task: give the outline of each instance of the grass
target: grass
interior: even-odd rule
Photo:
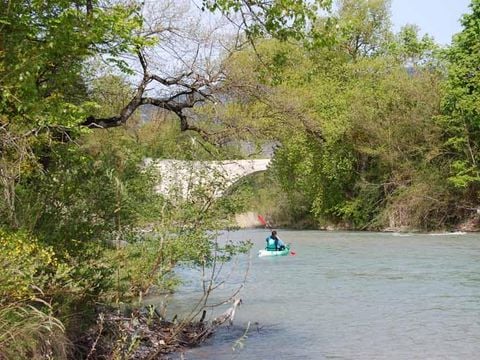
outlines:
[[[49,359],[62,360],[67,359],[69,348],[69,343],[65,334],[65,329],[61,321],[51,315],[51,306],[40,299],[36,299],[30,303],[12,303],[4,305],[0,303],[0,360],[15,359],[21,360],[25,359],[38,360]]]

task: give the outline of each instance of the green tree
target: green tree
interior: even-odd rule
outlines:
[[[340,38],[339,45],[354,59],[363,56],[372,56],[385,50],[385,46],[392,36],[391,30],[390,13],[390,0],[376,0],[372,1],[364,0],[359,1],[351,0],[341,0],[338,5],[337,22],[340,34]]]
[[[21,176],[44,169],[48,164],[48,147],[53,143],[64,142],[75,137],[79,130],[78,126],[93,109],[93,103],[89,101],[87,94],[86,76],[82,74],[86,69],[86,61],[95,55],[102,55],[121,65],[120,54],[134,49],[144,44],[141,38],[135,35],[136,31],[142,24],[137,12],[137,7],[116,5],[107,8],[99,7],[96,2],[87,1],[90,7],[66,1],[40,2],[12,0],[3,2],[0,12],[0,78],[1,90],[0,113],[0,175],[4,195],[1,208],[10,225],[16,227],[20,225],[15,217],[15,184]]]
[[[433,118],[439,114],[441,72],[435,58],[434,45],[429,38],[419,40],[414,30],[401,32],[395,39],[391,34],[387,2],[343,2],[335,20],[339,26],[334,31],[334,42],[315,47],[266,41],[257,44],[255,52],[260,53],[261,64],[253,52],[245,52],[229,59],[226,67],[230,76],[232,92],[236,89],[243,94],[237,103],[242,115],[238,120],[257,130],[267,139],[280,144],[275,153],[272,169],[285,192],[293,219],[311,218],[323,225],[333,221],[358,228],[376,228],[408,226],[419,228],[432,228],[453,219],[445,215],[451,211],[453,195],[443,180],[428,194],[420,184],[432,182],[427,173],[443,174],[443,163],[436,162],[441,151],[440,130]],[[319,32],[327,31],[331,28],[326,22],[319,22]],[[405,205],[406,194],[415,205],[410,212]],[[349,47],[356,38],[358,46]],[[438,212],[430,212],[437,205]]]
[[[468,195],[474,202],[478,202],[478,189],[480,178],[480,171],[478,161],[480,146],[480,71],[478,66],[480,43],[480,1],[473,0],[470,6],[471,12],[463,16],[461,20],[463,30],[458,34],[454,36],[451,48],[446,52],[449,63],[448,70],[448,77],[445,87],[445,95],[443,101],[443,115],[439,120],[444,132],[445,146],[445,157],[449,160],[451,168],[450,179],[455,186],[466,189]]]
[[[244,247],[237,248],[231,244],[221,247],[215,242],[217,228],[229,224],[217,218],[227,219],[235,205],[225,200],[216,204],[200,189],[194,201],[177,206],[154,192],[155,174],[142,167],[141,158],[151,149],[141,143],[141,118],[135,115],[136,109],[150,105],[178,116],[176,132],[167,127],[158,128],[178,137],[178,131],[194,130],[206,138],[206,134],[185,112],[199,103],[211,98],[222,77],[190,69],[170,77],[164,71],[154,71],[154,61],[149,52],[171,28],[146,23],[142,14],[144,3],[101,0],[69,1],[62,0],[44,1],[2,0],[0,4],[0,190],[0,233],[4,250],[0,260],[8,269],[4,275],[16,274],[23,289],[15,289],[9,281],[1,290],[0,311],[2,355],[23,347],[31,354],[50,351],[51,334],[64,331],[63,324],[50,329],[43,325],[51,320],[51,312],[61,318],[69,331],[76,328],[79,315],[85,321],[83,310],[95,302],[112,299],[111,290],[116,288],[118,301],[145,293],[153,283],[169,289],[173,267],[180,262],[208,266],[214,264],[214,254],[223,261]],[[258,13],[250,9],[252,27],[258,24],[278,37],[294,36],[312,13],[306,1],[281,2],[257,3],[263,12],[261,21]],[[159,237],[145,237],[137,228],[153,222]],[[19,329],[22,343],[3,340],[10,328]],[[218,1],[217,5],[227,12],[240,10],[233,3]],[[109,73],[103,75],[97,65],[101,61],[115,67]],[[286,24],[283,20],[285,10],[292,14]],[[285,32],[280,27],[289,27],[291,19],[295,27]],[[32,324],[19,314],[31,314]],[[61,353],[51,356],[65,358],[64,346]],[[41,296],[40,302],[33,303],[32,296]],[[179,148],[160,149],[164,154]],[[28,338],[29,329],[39,329]],[[128,87],[126,78],[137,84]],[[16,297],[15,290],[26,290]],[[215,2],[208,2],[212,10]],[[252,2],[241,2],[245,7]]]
[[[407,25],[402,27],[400,31],[396,36],[396,41],[392,42],[393,51],[394,55],[399,56],[400,60],[408,66],[413,66],[422,65],[437,58],[434,54],[438,51],[438,47],[434,42],[433,38],[426,34],[421,38],[419,36],[419,27],[415,25]]]
[[[311,27],[318,15],[319,10],[324,9],[329,9],[333,0],[316,0],[312,1],[296,0],[270,0],[266,1],[260,0],[249,1],[243,0],[202,0],[203,7],[213,11],[219,10],[222,13],[228,16],[235,15],[239,16],[241,25],[245,29],[247,36],[252,38],[259,37],[263,37],[267,35],[280,39],[285,40],[289,38],[300,39],[304,38],[306,34],[305,30]]]

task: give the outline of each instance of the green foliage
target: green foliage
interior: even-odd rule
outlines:
[[[226,198],[228,201],[233,200],[235,207],[235,213],[253,212],[266,216],[278,227],[288,226],[293,227],[304,227],[309,219],[308,207],[304,206],[307,202],[300,199],[293,200],[294,193],[290,192],[285,192],[281,187],[272,171],[268,170],[265,172],[261,172],[253,174],[243,178],[231,187]],[[298,192],[294,194],[300,195]]]
[[[85,70],[84,63],[87,58],[102,53],[111,60],[120,64],[119,55],[127,51],[135,49],[144,40],[134,35],[142,24],[136,8],[118,5],[105,8],[95,7],[94,14],[87,14],[68,1],[38,2],[26,2],[14,0],[8,2],[8,6],[4,7],[0,15],[2,33],[9,35],[2,37],[2,45],[0,49],[0,58],[3,65],[1,76],[2,99],[0,113],[5,122],[20,129],[39,127],[65,126],[70,128],[84,120],[92,106],[85,97],[85,86],[80,73]]]
[[[354,192],[355,196],[348,199],[335,209],[334,214],[339,218],[349,223],[353,228],[362,230],[367,229],[377,229],[379,225],[381,230],[383,223],[378,224],[378,217],[381,212],[382,206],[384,201],[383,196],[384,195],[382,189],[377,184],[373,184],[358,182],[355,186]]]
[[[419,27],[414,25],[407,25],[402,27],[396,37],[396,41],[391,43],[389,51],[395,55],[400,57],[400,60],[409,66],[414,66],[426,63],[435,59],[436,52],[438,52],[438,47],[435,43],[432,37],[426,34],[421,38],[419,38]]]
[[[154,174],[140,167],[141,157],[128,151],[128,147],[116,146],[113,134],[108,140],[90,147],[86,152],[62,144],[55,147],[48,158],[48,170],[34,177],[27,177],[17,184],[18,208],[18,218],[21,223],[39,234],[58,249],[68,249],[72,244],[80,252],[84,243],[93,240],[100,241],[120,226],[127,228],[139,223],[150,216],[156,200],[160,200],[153,190],[155,179]]]
[[[235,255],[248,252],[252,246],[249,242],[220,244],[215,240],[219,235],[218,231],[207,231],[207,227],[199,223],[196,228],[186,229],[179,226],[166,227],[162,226],[155,227],[153,233],[145,237],[140,241],[133,242],[121,248],[110,251],[109,262],[117,269],[116,278],[116,284],[109,295],[116,301],[123,301],[141,300],[144,294],[173,292],[183,280],[175,274],[180,267],[191,266],[209,267],[215,262],[222,263],[228,261]],[[190,216],[189,221],[193,220]]]
[[[68,1],[32,1],[28,2],[12,0],[0,9],[0,80],[0,150],[1,187],[5,190],[0,206],[0,212],[12,227],[21,227],[16,215],[16,183],[20,178],[44,176],[45,161],[52,157],[51,150],[59,143],[70,141],[86,131],[79,126],[95,108],[95,103],[88,98],[87,70],[86,62],[95,56],[101,56],[122,65],[119,56],[126,52],[136,51],[137,47],[150,43],[137,35],[142,23],[137,6],[111,5],[99,6],[98,1],[92,1],[93,9],[89,14],[84,7]]]
[[[389,42],[392,36],[389,10],[390,4],[390,0],[341,0],[339,3],[339,10],[336,18],[339,46],[354,59],[363,56],[373,56],[381,53],[385,49],[385,45]]]
[[[223,0],[202,0],[203,9],[207,9],[211,11],[219,11],[226,15],[230,15],[234,13],[241,13],[244,20],[244,24],[248,36],[252,38],[261,37],[269,34],[279,39],[284,40],[288,38],[300,39],[305,36],[305,30],[308,30],[309,25],[315,20],[320,9],[327,9],[331,6],[332,0],[317,0],[313,1],[297,0],[271,0],[267,1]]]
[[[181,131],[177,119],[174,119],[172,115],[160,112],[152,115],[149,121],[138,129],[137,135],[140,140],[139,146],[146,157],[157,159],[199,160],[223,159],[224,157],[229,158],[226,154],[227,150],[227,146],[216,146],[205,141],[198,135]],[[204,126],[208,129],[208,123]]]
[[[23,232],[11,232],[4,230],[0,230],[0,262],[4,268],[0,278],[1,282],[0,289],[1,300],[0,305],[5,306],[17,302],[22,302],[26,304],[39,297],[55,303],[57,314],[63,317],[69,310],[69,306],[90,300],[96,297],[109,286],[109,278],[112,272],[99,256],[100,252],[92,247],[83,250],[82,257],[61,253],[57,254],[51,246],[47,246],[33,236]]]
[[[106,139],[102,133],[93,133],[79,139],[76,146],[69,144],[57,144],[49,148],[42,161],[45,165],[44,172],[26,177],[17,182],[17,218],[21,228],[27,228],[38,237],[39,249],[50,249],[55,260],[43,271],[41,258],[35,257],[33,250],[26,251],[34,242],[26,235],[22,235],[29,244],[25,249],[11,240],[5,242],[14,250],[2,252],[9,258],[3,262],[13,273],[6,272],[5,286],[12,285],[2,292],[6,299],[16,299],[15,291],[25,288],[27,300],[39,293],[53,305],[56,312],[68,328],[76,327],[75,317],[68,316],[72,311],[83,312],[95,301],[109,301],[122,302],[140,298],[151,291],[173,291],[179,283],[174,270],[179,266],[210,266],[215,262],[227,261],[240,252],[248,252],[249,244],[217,244],[218,231],[230,225],[229,219],[238,208],[235,199],[227,199],[214,203],[208,190],[210,184],[194,193],[189,202],[169,202],[154,191],[159,175],[141,163],[144,150],[142,139],[128,129],[119,128],[108,131],[110,136]],[[20,273],[24,285],[18,288]],[[145,232],[140,228],[151,228],[153,232]],[[24,267],[28,272],[15,272]],[[15,238],[8,231],[8,239]]]
[[[398,186],[390,193],[385,211],[380,214],[380,222],[394,229],[436,230],[441,229],[450,230],[452,226],[458,223],[465,214],[458,211],[458,193],[452,190],[450,184],[446,181],[443,170],[433,167],[428,167],[424,169],[418,169],[411,177],[408,183]]]
[[[91,81],[89,95],[95,101],[96,107],[92,114],[93,115],[100,118],[118,115],[133,95],[134,89],[129,85],[125,76],[115,75],[106,73],[108,74],[106,75],[96,78]],[[131,122],[138,123],[138,116],[134,116]]]
[[[107,287],[105,283],[111,272],[103,263],[103,270],[99,265],[100,261],[90,257],[90,261],[82,261],[78,258],[72,257],[60,259],[51,247],[44,244],[33,236],[23,231],[13,232],[0,228],[0,263],[3,270],[0,277],[0,357],[24,359],[43,359],[47,358],[66,359],[70,345],[65,333],[65,327],[76,323],[76,314],[72,317],[72,311],[80,311],[101,293]],[[85,254],[84,259],[89,258]]]
[[[48,285],[49,275],[56,266],[56,262],[53,250],[49,247],[42,246],[38,240],[24,232],[11,233],[0,228],[0,264],[3,270],[0,275],[0,305],[6,303],[15,301],[32,299],[36,297],[39,291]]]
[[[257,57],[248,51],[230,58],[226,66],[231,76],[233,88],[256,89],[251,92],[243,91],[238,106],[243,122],[263,135],[268,140],[282,144],[276,150],[272,165],[272,173],[277,183],[285,193],[276,207],[286,207],[294,220],[314,218],[318,224],[340,223],[344,226],[361,229],[375,229],[388,227],[390,218],[384,214],[401,198],[392,194],[430,182],[425,168],[434,169],[439,178],[437,189],[442,189],[439,198],[449,198],[445,163],[441,159],[442,150],[441,129],[436,120],[440,110],[442,70],[433,41],[430,37],[418,38],[418,30],[414,27],[406,27],[395,37],[390,30],[388,1],[365,2],[342,1],[334,17],[317,23],[318,33],[330,31],[332,42],[323,43],[320,48],[267,40],[256,45]],[[434,211],[436,204],[428,198],[418,197],[415,207],[420,211],[402,217],[401,226],[427,228],[459,220],[457,215],[445,216],[447,209],[451,210],[449,199],[441,210]],[[419,216],[431,216],[430,221],[419,221]],[[238,69],[249,75],[242,77]]]
[[[225,14],[242,13],[247,34],[256,47],[231,55],[224,63],[228,78],[222,84],[227,105],[221,108],[208,104],[195,111],[195,119],[213,133],[214,144],[208,144],[201,136],[182,131],[166,112],[135,114],[127,127],[92,132],[79,126],[88,116],[109,117],[118,114],[136,91],[128,83],[133,71],[123,57],[155,42],[142,35],[143,20],[138,3],[92,1],[93,8],[72,1],[12,1],[0,9],[0,229],[0,263],[5,270],[0,277],[0,357],[66,357],[63,330],[76,328],[76,314],[86,315],[85,309],[100,301],[132,301],[152,291],[172,291],[180,283],[175,271],[182,266],[215,266],[249,250],[251,243],[217,243],[218,233],[231,225],[232,216],[252,204],[278,221],[320,225],[339,223],[359,229],[376,229],[385,227],[431,229],[455,224],[463,216],[454,202],[463,198],[463,206],[478,200],[479,174],[477,160],[479,147],[478,68],[480,1],[472,1],[472,13],[463,18],[464,29],[448,52],[448,82],[440,89],[442,70],[432,38],[420,38],[414,26],[405,27],[395,37],[391,30],[387,1],[340,1],[338,11],[317,19],[319,9],[329,9],[330,1],[283,0],[279,1],[203,0],[203,8]],[[159,175],[143,161],[145,157],[194,160],[221,159],[241,153],[241,140],[276,145],[275,156],[268,174],[244,181],[236,191],[216,202],[211,192],[222,180],[205,181],[185,199],[163,197],[154,191]],[[105,61],[116,66],[118,73],[99,75],[95,64]],[[443,93],[443,115],[438,116]]]
[[[177,266],[212,266],[250,248],[250,244],[216,243],[218,231],[229,226],[232,214],[240,208],[238,198],[223,199],[215,204],[209,188],[218,184],[208,184],[196,190],[189,201],[178,203],[162,197],[153,190],[159,176],[142,162],[145,156],[193,159],[228,156],[218,150],[228,148],[227,140],[219,147],[203,143],[200,138],[181,133],[167,116],[145,125],[138,115],[129,120],[131,127],[92,132],[81,126],[90,114],[100,117],[117,115],[134,93],[125,77],[135,74],[124,58],[155,42],[142,32],[141,3],[92,0],[88,2],[11,0],[3,3],[0,9],[0,187],[2,194],[0,201],[0,262],[5,270],[0,279],[0,357],[16,354],[20,358],[66,358],[64,347],[55,348],[54,336],[62,340],[64,325],[69,331],[77,328],[78,316],[88,320],[88,308],[96,302],[108,300],[125,301],[144,294],[154,287],[161,291],[172,290],[177,283],[174,270]],[[303,37],[303,29],[309,25],[319,6],[325,7],[330,1],[282,1],[253,3],[247,27],[251,37],[268,32],[281,39]],[[207,8],[228,13],[251,5],[251,1],[203,1]],[[98,62],[107,62],[116,66],[116,74],[99,75]],[[274,66],[288,66],[279,54],[273,61]],[[152,235],[140,229],[154,228]],[[232,145],[230,154],[239,151]],[[53,312],[64,324],[52,317]],[[44,302],[39,306],[39,295]]]
[[[454,186],[465,189],[467,194],[471,194],[473,189],[478,189],[480,178],[478,160],[480,145],[480,80],[478,64],[479,60],[480,38],[480,1],[472,0],[470,13],[463,16],[461,20],[464,29],[454,37],[451,48],[446,52],[449,63],[448,70],[448,79],[445,85],[445,95],[443,99],[443,115],[437,119],[444,132],[445,150],[451,163],[450,174],[450,180]],[[470,200],[479,201],[478,198]]]

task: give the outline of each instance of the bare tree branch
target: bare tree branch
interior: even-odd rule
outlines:
[[[147,61],[141,49],[139,49],[137,54],[141,65],[143,70],[144,75],[147,75],[148,71],[147,70],[148,66]]]
[[[180,74],[179,76],[170,78],[165,78],[158,75],[153,75],[149,74],[147,60],[140,49],[138,55],[143,71],[143,77],[135,92],[134,96],[122,110],[119,115],[106,118],[97,118],[91,115],[81,124],[90,128],[107,128],[120,126],[126,123],[136,110],[143,105],[150,105],[173,112],[180,118],[181,127],[182,131],[188,130],[201,131],[196,127],[188,124],[187,118],[183,111],[185,109],[192,108],[198,103],[206,101],[211,95],[211,90],[208,89],[213,86],[205,78],[198,76],[192,77],[193,72]],[[144,96],[146,92],[147,86],[154,81],[170,89],[170,94],[166,96],[150,97]],[[185,80],[190,78],[190,81]]]
[[[86,0],[86,7],[87,15],[90,16],[92,15],[93,11],[93,4],[92,0]]]
[[[219,64],[211,60],[219,55],[220,48],[214,48],[220,39],[225,39],[225,33],[213,35],[219,28],[220,24],[205,24],[201,21],[200,12],[198,17],[192,17],[188,7],[175,0],[168,0],[160,4],[144,3],[143,10],[146,24],[143,36],[157,38],[158,44],[152,47],[137,49],[135,56],[126,60],[130,63],[135,60],[138,66],[134,66],[140,79],[134,87],[133,94],[122,110],[110,117],[98,117],[93,115],[86,118],[81,125],[94,129],[108,128],[122,126],[130,119],[138,108],[152,106],[172,112],[178,116],[181,130],[185,131],[189,130],[197,132],[204,140],[208,140],[209,134],[188,118],[188,110],[201,103],[213,99],[214,93],[219,91],[224,79],[224,75],[219,68]]]

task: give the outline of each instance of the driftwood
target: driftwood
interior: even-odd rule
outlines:
[[[226,322],[227,321],[228,321],[230,326],[231,324],[232,326],[235,315],[236,310],[239,305],[241,305],[242,301],[241,299],[235,299],[232,306],[226,311],[224,313],[217,317],[212,321],[212,325],[214,326],[218,326]]]
[[[81,357],[89,360],[121,358],[130,359],[166,359],[168,354],[197,346],[210,337],[218,327],[226,323],[232,325],[238,306],[242,303],[242,299],[235,299],[231,307],[223,313],[210,321],[205,321],[206,311],[204,310],[199,321],[180,322],[176,320],[176,316],[170,321],[164,320],[157,311],[133,311],[131,315],[127,316],[119,314],[116,310],[105,310],[98,318],[97,324],[88,331],[76,344],[78,349],[83,349]]]

